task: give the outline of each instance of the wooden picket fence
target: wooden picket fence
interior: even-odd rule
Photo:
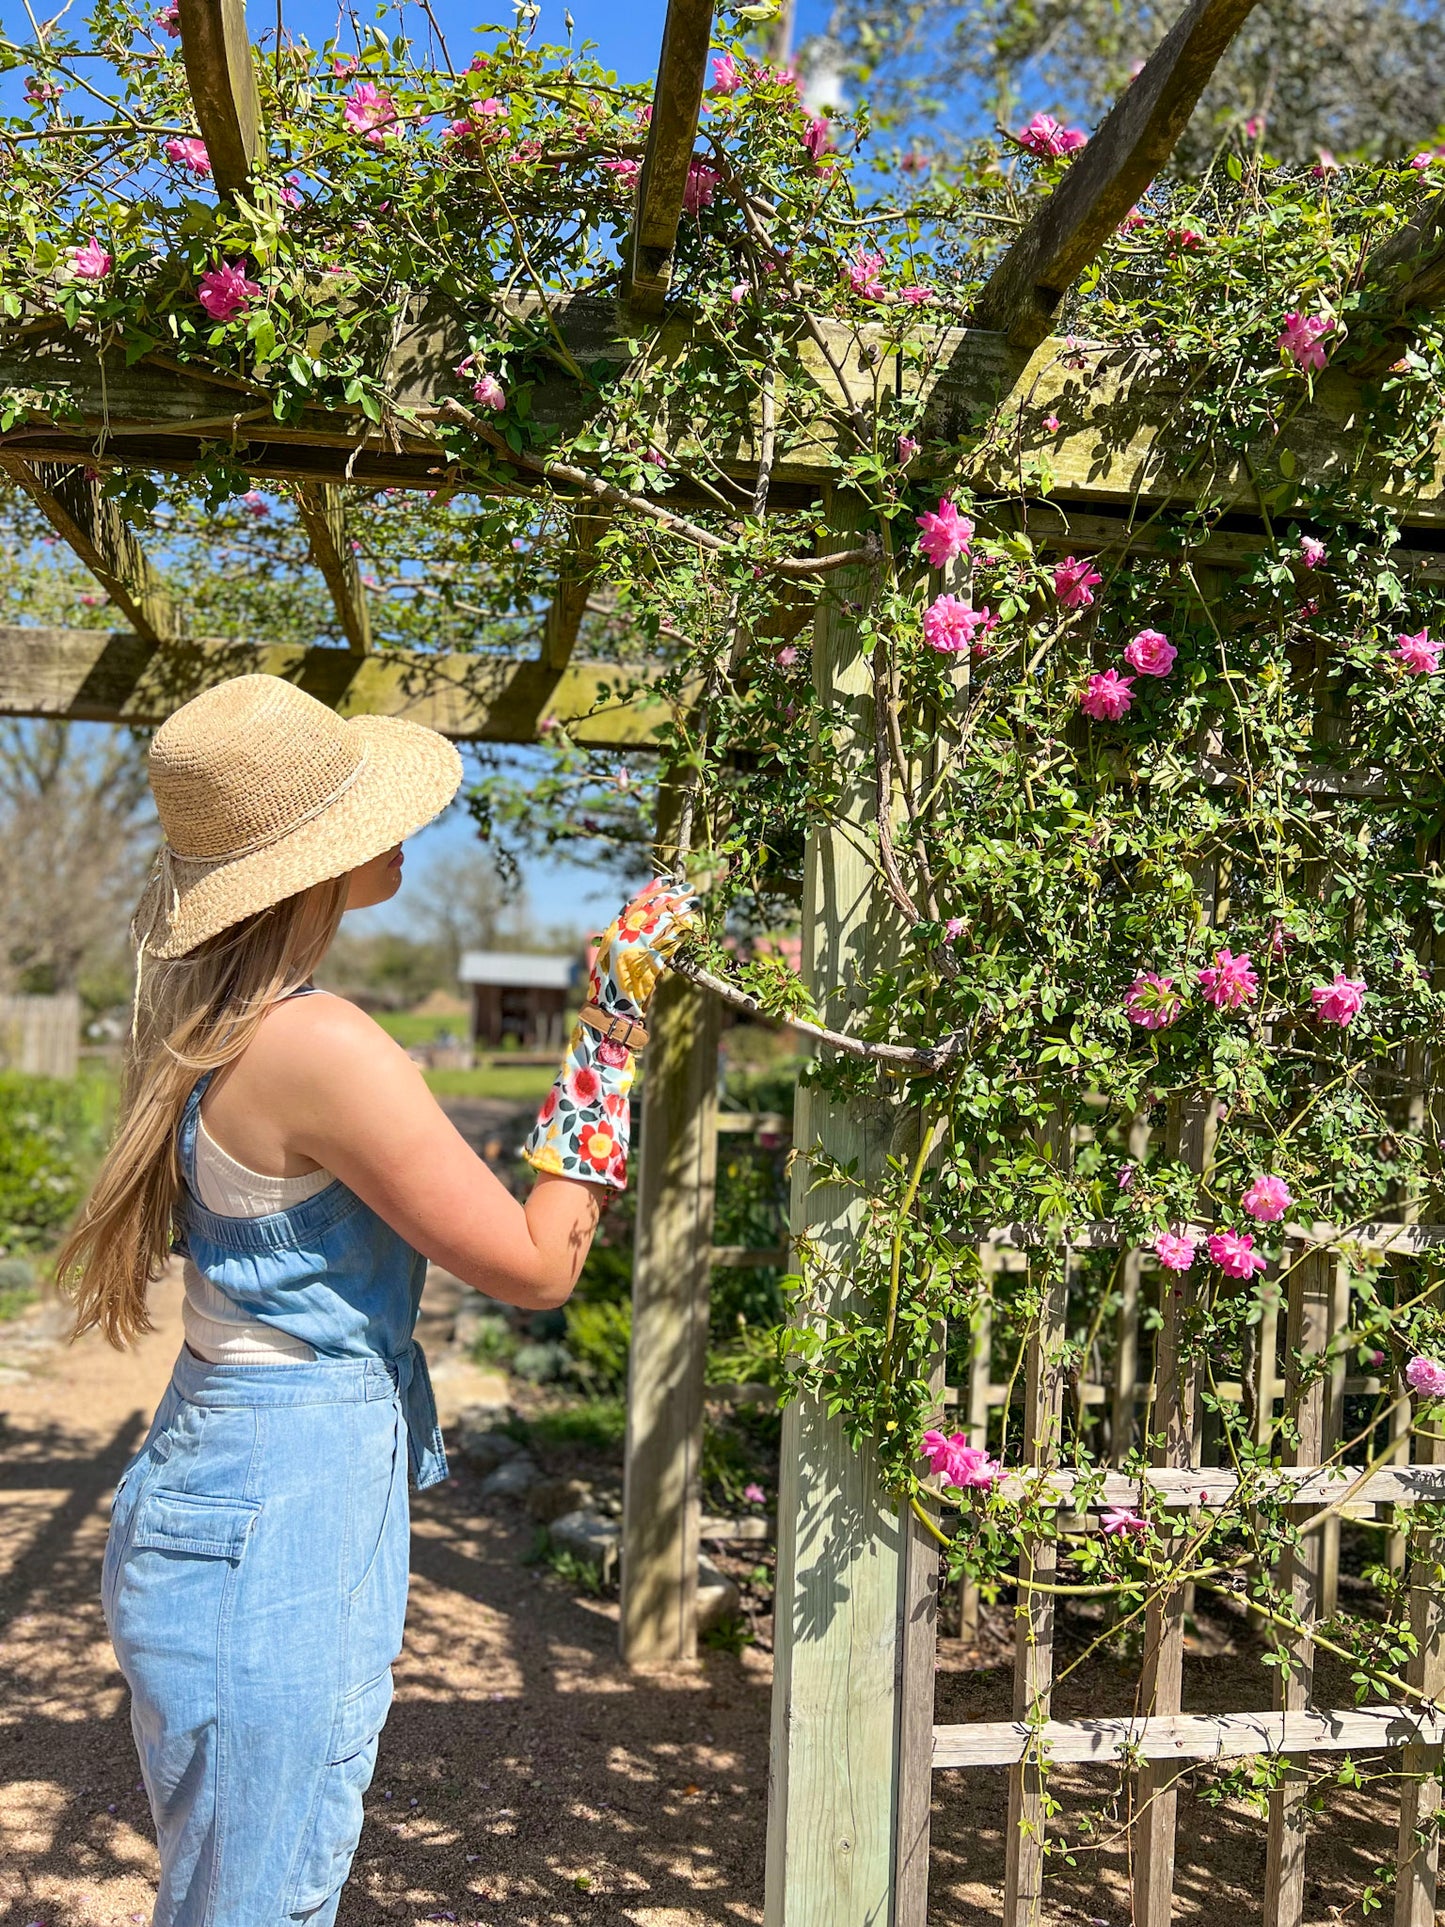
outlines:
[[[53,995],[0,995],[0,1068],[37,1076],[72,1079],[77,1073],[80,1032],[80,1005],[77,993],[65,992]]]

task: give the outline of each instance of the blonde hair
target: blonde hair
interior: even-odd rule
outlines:
[[[234,1062],[250,1044],[269,1009],[309,979],[335,935],[347,899],[347,875],[314,886],[246,918],[174,960],[145,959],[136,988],[136,1019],[126,1057],[118,1128],[99,1174],[57,1261],[57,1282],[76,1302],[75,1336],[95,1326],[119,1349],[153,1327],[146,1306],[148,1286],[163,1270],[171,1252],[173,1215],[181,1187],[177,1131],[187,1098],[199,1077]]]

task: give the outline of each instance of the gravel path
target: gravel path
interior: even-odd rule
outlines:
[[[754,1649],[636,1678],[616,1661],[616,1603],[573,1599],[546,1571],[523,1563],[536,1529],[513,1507],[484,1507],[466,1470],[415,1502],[412,1587],[406,1647],[341,1926],[434,1920],[516,1927],[628,1922],[633,1927],[705,1927],[762,1921],[769,1659]],[[126,1695],[109,1647],[97,1597],[109,1495],[119,1468],[141,1439],[179,1343],[179,1284],[170,1278],[154,1294],[157,1331],[122,1356],[92,1336],[66,1350],[43,1312],[0,1334],[0,1927],[92,1927],[149,1920],[156,1873],[151,1828],[130,1739]],[[443,1419],[490,1390],[484,1373],[440,1354],[452,1306],[444,1287],[429,1293],[424,1335],[436,1364]]]

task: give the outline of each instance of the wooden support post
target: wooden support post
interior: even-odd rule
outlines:
[[[1342,1443],[1348,1360],[1342,1337],[1348,1331],[1350,1314],[1350,1271],[1344,1260],[1335,1255],[1330,1262],[1331,1275],[1328,1335],[1329,1357],[1321,1435],[1320,1458],[1323,1463],[1331,1459]],[[1318,1614],[1327,1619],[1336,1611],[1340,1561],[1342,1515],[1335,1514],[1319,1530]],[[1352,1515],[1353,1507],[1343,1517]]]
[[[1153,1399],[1145,1431],[1153,1441],[1149,1459],[1156,1466],[1183,1467],[1194,1464],[1198,1400],[1198,1369],[1189,1354],[1188,1325],[1195,1290],[1191,1273],[1160,1272],[1160,1324],[1156,1340]],[[1139,1769],[1134,1782],[1135,1822],[1133,1927],[1167,1927],[1172,1916],[1177,1820],[1177,1765],[1150,1761]],[[1150,1716],[1173,1715],[1181,1709],[1186,1587],[1152,1598],[1146,1610],[1139,1706]],[[1208,1166],[1214,1119],[1207,1099],[1175,1100],[1169,1122],[1169,1151],[1199,1174]]]
[[[1433,1927],[1436,1920],[1442,1768],[1445,1750],[1438,1745],[1406,1745],[1399,1761],[1402,1783],[1397,1858],[1397,1892],[1394,1927]],[[1413,1534],[1410,1595],[1411,1627],[1418,1645],[1407,1663],[1407,1679],[1427,1703],[1438,1701],[1445,1689],[1445,1538],[1421,1525]],[[1422,1434],[1416,1440],[1417,1463],[1445,1463],[1445,1441]]]
[[[915,1866],[926,1834],[926,1816],[900,1811],[904,1797],[926,1795],[925,1776],[903,1772],[899,1752],[914,1728],[899,1716],[900,1684],[910,1642],[918,1638],[916,1568],[908,1547],[915,1525],[881,1487],[873,1454],[850,1444],[845,1423],[812,1396],[791,1402],[783,1416],[765,1921],[768,1927],[921,1927],[921,1915],[905,1922],[896,1914],[900,1846]],[[876,586],[871,571],[854,567],[829,577],[819,602],[814,641],[814,679],[821,703],[839,722],[828,753],[843,823],[807,828],[802,919],[804,979],[835,1027],[849,1018],[846,994],[838,989],[885,941],[868,843],[876,816],[871,668],[857,623]],[[863,1226],[866,1186],[883,1168],[895,1119],[894,1106],[883,1098],[838,1104],[817,1088],[803,1088],[797,1098],[792,1226],[818,1253],[810,1278],[823,1308],[837,1316],[847,1309],[847,1276]],[[853,548],[872,524],[864,503],[834,497],[827,503],[826,542]],[[816,1148],[845,1163],[857,1159],[858,1183],[814,1185],[808,1154]]]
[[[297,484],[294,490],[298,511],[307,532],[312,561],[325,580],[342,631],[353,654],[366,655],[371,647],[370,619],[365,590],[347,529],[344,492],[331,483]]]
[[[1130,1248],[1120,1263],[1120,1303],[1117,1315],[1114,1378],[1109,1404],[1109,1463],[1120,1465],[1132,1448],[1136,1411],[1139,1358],[1139,1319],[1143,1253],[1137,1248]],[[1132,1119],[1127,1142],[1131,1160],[1141,1165],[1147,1154],[1149,1129],[1146,1115]]]
[[[999,1248],[985,1243],[979,1252],[984,1291],[972,1321],[968,1376],[964,1394],[965,1427],[969,1444],[987,1449],[990,1410],[993,1282],[999,1273]],[[966,1578],[959,1585],[960,1639],[973,1642],[978,1638],[980,1619],[980,1596],[977,1582]]]
[[[261,112],[243,0],[185,0],[180,9],[181,49],[197,122],[209,156],[214,183],[220,196],[230,199],[245,188],[261,137]]]
[[[116,503],[103,497],[99,484],[80,468],[33,464],[13,455],[0,455],[0,469],[22,488],[86,568],[97,579],[144,643],[154,646],[173,635],[174,613],[171,597],[151,567]]]
[[[1009,246],[980,295],[974,311],[974,326],[1003,332],[1016,347],[1033,348],[1048,335],[1065,293],[1116,233],[1123,219],[1169,158],[1223,52],[1258,0],[1192,0],[1058,185]]]
[[[630,1665],[693,1660],[696,1654],[703,1393],[716,1162],[717,1000],[670,974],[664,977],[653,1001],[643,1094],[632,1293],[633,1316],[626,1429],[620,1639],[623,1660]]]
[[[660,315],[670,285],[674,247],[683,212],[687,180],[701,111],[713,19],[713,0],[669,0],[647,141],[638,186],[633,232],[627,245],[623,299],[643,314]]]
[[[1310,1249],[1296,1262],[1288,1280],[1286,1410],[1297,1437],[1285,1443],[1285,1461],[1295,1465],[1319,1464],[1323,1449],[1327,1383],[1319,1364],[1329,1342],[1333,1255]],[[1269,1797],[1265,1914],[1269,1927],[1298,1927],[1303,1917],[1308,1775],[1302,1768],[1290,1767],[1283,1783]],[[1280,1589],[1297,1617],[1307,1625],[1317,1613],[1320,1552],[1318,1532],[1303,1535],[1299,1547],[1285,1553],[1278,1567]],[[1306,1709],[1312,1693],[1313,1645],[1307,1634],[1280,1640],[1291,1662],[1288,1676],[1276,1675],[1275,1706],[1286,1714]],[[1301,1525],[1307,1521],[1311,1507],[1290,1507],[1286,1515]]]
[[[609,515],[580,509],[572,518],[567,551],[554,596],[546,612],[540,653],[534,662],[522,665],[510,685],[503,719],[519,741],[535,738],[541,717],[554,709],[554,693],[567,674],[597,570],[596,544],[611,520]]]
[[[1043,1281],[1042,1300],[1027,1354],[1022,1463],[1039,1466],[1056,1459],[1063,1402],[1063,1355],[1067,1299],[1067,1258],[1059,1252]],[[1021,1541],[1013,1696],[1014,1719],[1036,1721],[1048,1715],[1053,1677],[1054,1594],[1028,1590],[1029,1581],[1053,1582],[1057,1567],[1057,1541],[1030,1534]],[[1045,1856],[1045,1763],[1035,1748],[1010,1770],[1006,1853],[1004,1918],[1009,1927],[1038,1927],[1043,1919],[1043,1872]]]

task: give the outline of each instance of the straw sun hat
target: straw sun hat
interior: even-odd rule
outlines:
[[[457,749],[434,730],[396,718],[365,716],[344,720],[312,696],[279,677],[253,673],[220,683],[180,707],[157,731],[150,749],[149,778],[165,838],[132,927],[142,952],[164,959],[177,958],[237,922],[307,888],[355,869],[413,834],[444,809],[459,787],[463,768]]]

